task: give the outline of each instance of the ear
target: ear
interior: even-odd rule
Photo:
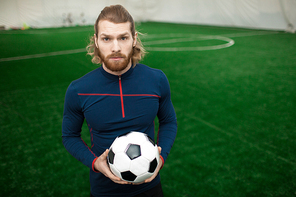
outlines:
[[[136,31],[135,34],[133,43],[133,47],[135,47],[136,46],[138,33]]]
[[[97,43],[98,40],[96,34],[94,34],[94,39],[96,47],[99,48],[98,45],[98,41]]]

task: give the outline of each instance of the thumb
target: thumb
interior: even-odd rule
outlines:
[[[100,159],[102,160],[106,160],[108,155],[109,151],[107,148],[104,153],[101,154]]]
[[[161,152],[162,148],[159,146],[158,147],[159,155]]]

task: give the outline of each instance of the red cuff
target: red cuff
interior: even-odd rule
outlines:
[[[92,170],[97,173],[101,173],[99,171],[95,170],[94,165],[95,161],[99,158],[97,157],[93,160],[92,165]]]
[[[160,169],[162,169],[164,165],[164,160],[162,156],[160,154],[160,158],[162,161],[162,165]]]

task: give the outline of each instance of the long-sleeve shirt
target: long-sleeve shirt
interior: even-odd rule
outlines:
[[[132,196],[150,189],[158,184],[160,180],[159,174],[152,182],[139,185],[124,185],[116,184],[102,174],[94,171],[94,163],[97,157],[101,155],[112,143],[117,136],[133,131],[138,131],[148,134],[153,140],[155,133],[155,126],[154,121],[157,115],[159,122],[159,128],[157,138],[157,144],[162,148],[161,157],[165,161],[175,140],[177,129],[176,115],[171,100],[169,83],[166,76],[161,70],[151,68],[142,64],[138,64],[131,67],[127,72],[120,76],[110,74],[100,67],[72,82],[69,86],[66,93],[65,99],[62,132],[63,143],[66,149],[77,159],[90,168],[90,175],[91,193],[95,196]],[[90,130],[91,143],[90,147],[85,143],[81,137],[81,129],[85,119]]]

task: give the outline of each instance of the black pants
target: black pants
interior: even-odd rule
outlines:
[[[161,183],[160,183],[153,188],[147,191],[142,193],[135,196],[133,197],[163,197],[163,193]]]
[[[133,197],[163,197],[163,193],[161,183],[160,183],[153,188],[149,190],[135,196]],[[90,197],[94,197],[91,193],[90,196]]]

